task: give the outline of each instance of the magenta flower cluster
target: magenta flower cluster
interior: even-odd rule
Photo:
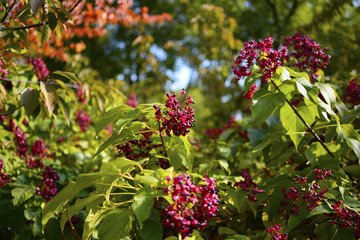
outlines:
[[[271,235],[272,239],[277,240],[287,240],[288,238],[288,234],[286,233],[279,233],[282,229],[280,224],[276,224],[273,226],[268,228],[267,231],[270,235]]]
[[[291,187],[287,190],[282,188],[282,193],[285,200],[280,202],[280,206],[287,206],[290,210],[290,214],[296,215],[300,215],[300,206],[304,204],[308,210],[312,210],[322,202],[325,194],[328,192],[328,189],[320,189],[319,181],[323,180],[332,176],[332,172],[328,170],[318,169],[313,169],[313,176],[311,180],[309,180],[303,176],[297,176],[293,181],[299,186]],[[286,208],[280,210],[280,214],[286,211]]]
[[[360,78],[356,79],[352,79],[349,84],[345,90],[344,98],[345,102],[350,103],[353,105],[356,105],[360,104],[360,84],[357,84],[357,80],[358,82]]]
[[[194,111],[190,106],[189,108],[190,103],[194,104],[194,101],[189,94],[187,98],[185,95],[187,94],[182,89],[180,101],[178,101],[176,95],[166,94],[168,98],[166,102],[166,109],[162,112],[158,106],[154,105],[154,109],[156,110],[155,114],[155,118],[157,118],[160,124],[161,120],[160,133],[164,130],[167,135],[170,136],[171,132],[177,136],[185,136],[189,132],[190,132],[189,128],[193,127],[192,123],[195,122],[194,117]],[[179,104],[185,102],[185,106],[183,107]]]
[[[5,121],[6,120],[6,116],[0,116],[0,123]],[[0,106],[0,115],[2,113],[2,109]]]
[[[80,108],[79,108],[77,112],[76,113],[76,122],[80,127],[81,131],[87,131],[89,124],[90,126],[91,120],[90,115],[88,114]]]
[[[233,114],[227,123],[224,127],[225,128],[220,128],[208,129],[203,133],[207,134],[210,138],[210,139],[215,140],[221,135],[224,130],[234,127],[235,123],[236,123],[235,119],[235,115]]]
[[[8,69],[4,68],[3,67],[3,63],[1,59],[0,60],[0,77],[3,81],[4,80],[9,72],[8,73]]]
[[[126,101],[126,105],[127,105],[131,107],[136,108],[136,107],[138,104],[137,99],[137,95],[133,93],[132,93],[128,99],[127,103]]]
[[[21,127],[17,126],[16,127],[14,131],[14,135],[16,140],[17,150],[17,152],[19,156],[25,156],[27,155],[27,151],[28,147],[27,140],[25,134],[20,128]]]
[[[281,64],[282,60],[284,60],[287,54],[286,47],[283,47],[278,50],[273,49],[273,37],[268,37],[261,41],[257,42],[253,40],[248,42],[244,42],[244,48],[239,53],[239,55],[236,59],[233,66],[233,71],[235,75],[235,81],[239,81],[243,77],[252,76],[252,68],[254,64],[258,64],[262,73],[261,81],[265,83],[271,78],[276,70]]]
[[[42,161],[42,158],[46,158],[47,156],[46,147],[42,137],[34,142],[31,148],[31,154],[30,158],[28,155],[26,162],[27,166],[34,168],[44,168],[44,165]]]
[[[87,100],[86,96],[85,91],[82,87],[81,89],[81,85],[78,85],[79,88],[77,90],[76,95],[79,103],[82,104],[86,104]]]
[[[32,58],[34,59],[29,58],[28,61],[30,63],[34,66],[34,69],[37,77],[39,81],[45,80],[48,76],[50,73],[50,72],[47,67],[44,61],[40,58]]]
[[[208,135],[211,138],[209,139],[215,140],[221,135],[224,130],[221,128],[217,128],[212,129],[207,129],[204,133]]]
[[[33,144],[31,148],[31,152],[32,156],[42,157],[46,157],[47,156],[46,147],[43,139],[41,138],[37,140],[33,143]]]
[[[332,205],[332,207],[335,212],[336,213],[324,214],[327,216],[331,218],[331,223],[337,225],[342,228],[346,228],[353,229],[357,240],[358,239],[360,238],[360,211],[357,212],[350,209],[345,206],[344,205],[342,201],[340,201],[337,203]]]
[[[45,171],[43,174],[43,178],[40,184],[40,187],[38,187],[37,186],[36,191],[38,195],[43,197],[47,202],[53,198],[56,194],[57,192],[56,181],[59,180],[59,176],[56,171],[54,171],[51,167],[47,166],[46,168],[45,166]]]
[[[239,188],[240,188],[245,191],[248,192],[247,197],[249,201],[256,202],[257,200],[258,199],[254,196],[258,194],[264,193],[264,191],[263,189],[259,189],[259,185],[255,183],[252,179],[250,174],[246,171],[248,170],[243,169],[241,175],[244,179],[234,184],[234,187]]]
[[[0,185],[5,186],[6,184],[7,183],[12,181],[10,180],[8,175],[7,174],[3,172],[3,161],[4,160],[0,159]]]
[[[257,42],[253,40],[244,43],[244,47],[240,52],[233,65],[233,70],[235,77],[235,81],[238,81],[244,77],[252,76],[252,67],[256,64],[258,65],[262,73],[261,80],[265,83],[270,80],[278,67],[285,65],[288,61],[292,67],[293,66],[297,68],[301,71],[307,71],[310,75],[311,80],[315,80],[319,69],[324,69],[329,62],[330,56],[325,54],[327,48],[321,49],[319,44],[307,36],[303,36],[298,32],[294,36],[286,37],[285,42],[278,50],[273,49],[273,38],[269,37],[261,41]],[[256,90],[256,85],[253,85],[249,91],[245,96],[247,98],[251,98]]]
[[[216,216],[219,210],[218,208],[219,198],[215,179],[209,178],[206,176],[202,179],[205,184],[195,185],[195,183],[191,181],[190,175],[184,174],[180,174],[172,179],[168,177],[169,186],[164,189],[165,193],[171,196],[173,203],[164,209],[163,214],[165,216],[164,225],[178,231],[184,239],[191,236],[194,229],[203,229],[206,227],[208,220]]]
[[[318,69],[324,69],[329,62],[330,56],[325,54],[327,47],[323,49],[320,48],[320,44],[316,42],[308,36],[303,36],[299,33],[297,33],[293,36],[287,37],[286,36],[284,46],[291,50],[286,58],[293,57],[296,61],[291,65],[296,67],[302,71],[310,71],[310,77],[313,82],[316,78]]]

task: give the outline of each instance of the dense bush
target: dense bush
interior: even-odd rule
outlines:
[[[141,27],[172,20],[167,14],[149,16],[147,7],[136,14],[128,5],[110,2],[94,6],[89,3],[76,10],[81,1],[75,3],[50,1],[31,0],[4,4],[0,30],[3,34],[0,64],[2,75],[0,86],[1,111],[0,126],[0,235],[2,239],[225,239],[360,239],[359,165],[360,153],[359,116],[360,110],[358,77],[354,75],[349,84],[333,84],[325,77],[326,67],[330,60],[327,50],[308,36],[297,33],[274,44],[272,36],[260,41],[246,41],[232,67],[236,82],[243,84],[244,97],[251,100],[250,115],[230,116],[228,124],[197,133],[193,127],[204,122],[195,120],[200,109],[195,110],[198,97],[183,90],[158,97],[162,102],[142,103],[128,90],[121,81],[99,81],[98,72],[91,68],[85,59],[74,52],[82,52],[84,45],[75,37],[101,37],[108,29],[101,27],[102,22]],[[62,58],[73,58],[65,64],[66,71],[50,71],[43,59],[34,56],[36,51],[30,48],[39,42],[45,48],[38,51],[43,56],[49,56],[55,53]],[[71,40],[68,49],[56,48]],[[68,24],[75,10],[74,25]],[[134,44],[143,41],[140,37]]]

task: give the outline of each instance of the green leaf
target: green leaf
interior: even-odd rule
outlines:
[[[317,103],[318,101],[318,94],[317,87],[311,84],[308,80],[303,77],[301,77],[295,79],[296,83],[296,85],[299,91],[304,97],[308,99],[314,103]]]
[[[326,101],[327,104],[331,104],[336,102],[336,94],[334,90],[331,86],[330,84],[324,84],[318,83],[316,84],[320,90],[321,93]]]
[[[131,136],[135,133],[138,133],[141,129],[146,127],[146,123],[142,122],[131,122],[131,123],[122,129],[121,130],[117,135],[113,135],[110,137],[100,146],[95,155],[97,155],[101,153],[103,151],[110,146],[119,144],[126,139]]]
[[[281,66],[276,69],[276,73],[279,74],[281,82],[282,82],[286,81],[291,80],[290,73],[287,69],[288,68],[284,67]]]
[[[268,118],[281,106],[285,103],[285,96],[283,93],[277,92],[279,93],[269,93],[260,97],[261,98],[253,99],[253,104],[251,109],[254,122],[254,124],[258,124],[264,121]]]
[[[151,219],[147,219],[143,224],[143,226],[141,230],[140,229],[140,234],[143,240],[162,240],[163,238],[163,231],[162,224],[158,221],[153,220]]]
[[[235,206],[238,211],[240,212],[242,211],[242,207],[245,201],[247,193],[245,191],[239,190],[234,190],[230,189],[232,190],[228,190],[229,198],[231,204]]]
[[[80,82],[74,73],[61,71],[54,71],[56,72],[52,72],[50,76],[50,79],[56,79],[64,81],[70,81],[77,84],[80,84]]]
[[[297,149],[300,142],[304,135],[304,131],[308,128],[305,125],[295,113],[291,107],[287,104],[286,104],[281,107],[280,112],[280,118],[282,123],[284,127],[294,144],[296,148]],[[298,112],[309,126],[315,121],[315,116],[313,115],[311,110],[306,106],[304,106],[297,109]]]
[[[121,105],[121,106],[115,108],[108,111],[96,122],[95,126],[96,134],[98,135],[102,129],[103,129],[111,123],[115,123],[116,122],[121,118],[128,112],[132,110],[133,110],[133,108],[129,106],[125,105]]]
[[[248,76],[245,80],[244,87],[244,93],[247,93],[252,85],[256,83],[255,82],[261,78],[261,74],[255,74],[253,73],[249,78]]]
[[[77,199],[74,205],[73,205],[68,209],[68,213],[70,218],[76,214],[78,212],[84,208],[88,205],[95,201],[99,199],[103,199],[105,197],[103,196],[95,195],[82,199]],[[62,214],[60,224],[60,225],[62,232],[64,228],[66,223],[68,220],[67,211]]]
[[[358,140],[349,138],[347,140],[348,145],[351,146],[351,147],[358,158],[359,160],[359,165],[360,163],[360,142]]]
[[[332,210],[329,206],[325,204],[320,204],[322,205],[317,206],[312,210],[310,212],[308,216],[306,217],[309,218],[313,216],[327,213],[331,213],[332,211]]]
[[[102,177],[114,175],[115,174],[103,172],[101,173],[96,173],[82,174],[77,177],[75,182],[70,182],[66,187],[56,194],[54,198],[49,201],[45,206],[43,210],[43,216],[42,223],[43,229],[53,214],[57,213],[76,196],[78,192],[84,189],[93,185],[98,179]]]
[[[30,87],[29,87],[25,89],[24,89],[22,93],[21,92],[20,101],[23,106],[24,106],[26,114],[29,116],[30,116],[39,104],[39,100],[40,96],[39,91]]]
[[[34,188],[32,188],[28,186],[23,186],[25,187],[19,187],[12,189],[11,193],[13,198],[13,205],[15,206],[19,206],[25,202],[27,200],[33,196],[34,192]]]
[[[141,183],[147,184],[148,185],[157,184],[159,181],[160,180],[153,176],[147,176],[139,175],[139,174],[135,176],[135,181]]]
[[[188,137],[186,136],[180,136],[179,138],[182,140],[187,156],[188,159],[190,156],[191,151],[190,150],[190,145],[191,147],[189,140],[188,142]]]
[[[103,164],[101,167],[100,172],[108,173],[112,172],[113,174],[117,174],[118,172],[125,173],[131,169],[132,167],[137,166],[140,164],[135,161],[129,160],[123,157],[119,158],[117,158],[117,159]]]
[[[109,240],[120,239],[126,237],[129,233],[132,228],[132,224],[133,218],[132,211],[127,209],[115,209],[110,212],[107,215],[101,223],[98,228],[99,239],[105,240]],[[116,223],[117,227],[114,227],[114,223]]]
[[[148,219],[151,213],[151,210],[154,204],[154,190],[146,186],[145,187],[139,190],[134,197],[134,201],[136,201],[131,206],[140,225],[142,227],[142,223]]]
[[[40,42],[42,43],[46,42],[49,38],[51,33],[50,27],[48,25],[44,25],[40,27],[37,30],[37,35]]]
[[[63,4],[59,2],[58,4],[60,7],[62,11],[66,16],[68,21],[72,21],[72,17],[70,13],[68,12]]]
[[[109,214],[110,210],[106,208],[96,207],[98,206],[94,206],[87,209],[88,214],[86,217],[84,224],[84,228],[83,232],[82,239],[86,240],[91,239],[91,235],[96,231],[96,229],[103,219]]]
[[[346,239],[347,240],[353,240],[357,239],[355,237],[355,233],[353,229],[341,228],[339,228],[336,234],[336,235],[335,239],[338,240],[342,240]]]
[[[32,13],[35,14],[39,8],[40,8],[44,1],[45,0],[31,0],[30,4]]]
[[[245,235],[234,235],[232,236],[228,237],[224,240],[250,240],[250,238]]]
[[[59,101],[59,106],[66,120],[68,125],[70,126],[70,110],[68,106],[60,96]]]
[[[301,221],[307,217],[309,213],[309,210],[306,209],[306,205],[302,205],[299,210],[300,214],[298,215],[291,214],[289,218],[288,224],[286,230],[287,231],[289,231],[296,227],[297,225],[301,223]]]
[[[225,235],[238,235],[238,233],[233,230],[233,229],[225,227],[219,227],[218,231],[220,236]]]
[[[57,19],[54,13],[50,12],[48,14],[48,18],[49,26],[52,31],[54,31],[57,25]]]
[[[55,86],[47,84],[41,81],[40,84],[41,91],[44,95],[45,99],[45,103],[47,108],[51,115],[55,108],[55,107],[58,102],[59,98],[57,93],[56,90]]]
[[[60,85],[65,91],[66,89],[66,95],[67,93],[74,102],[77,100],[75,99],[77,99],[75,94],[73,90],[65,84],[62,80],[57,79],[53,80]]]

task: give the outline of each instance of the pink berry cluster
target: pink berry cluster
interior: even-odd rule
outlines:
[[[349,84],[345,90],[344,98],[345,102],[350,103],[353,105],[357,105],[360,104],[360,84],[357,84],[357,83],[360,79],[360,77],[356,79],[352,79]]]
[[[221,135],[224,130],[234,127],[234,126],[236,123],[235,119],[235,115],[232,115],[228,122],[227,123],[224,127],[225,128],[220,128],[208,129],[203,133],[207,134],[210,138],[210,139],[215,140]]]
[[[285,58],[287,54],[287,50],[285,46],[284,46],[278,50],[273,49],[273,37],[268,37],[263,40],[258,42],[254,41],[245,42],[243,50],[239,51],[239,55],[236,59],[232,68],[235,75],[235,81],[239,81],[243,77],[252,76],[252,68],[254,64],[258,64],[262,72],[261,80],[265,83],[271,78],[278,67],[281,66],[281,63]]]
[[[27,155],[27,151],[28,147],[27,140],[25,134],[20,128],[21,127],[17,126],[16,127],[14,131],[14,135],[16,140],[17,150],[17,152],[19,156],[25,156]]]
[[[272,227],[269,227],[267,230],[267,232],[271,235],[272,239],[277,240],[287,240],[288,238],[288,234],[286,233],[279,233],[282,229],[280,224],[276,224]]]
[[[225,129],[219,128],[215,128],[213,129],[207,129],[204,133],[208,135],[211,138],[209,139],[215,140],[221,135],[224,130]]]
[[[8,69],[4,68],[3,67],[3,63],[1,59],[0,60],[0,77],[3,81],[4,80],[9,72],[8,73]]]
[[[5,121],[6,120],[6,116],[0,116],[0,123]],[[2,109],[0,106],[0,115],[1,113]]]
[[[328,189],[320,189],[319,181],[329,178],[332,174],[330,170],[314,169],[313,172],[315,175],[312,180],[309,181],[306,177],[302,176],[297,176],[293,181],[299,186],[291,187],[287,190],[282,188],[282,193],[285,200],[280,202],[280,206],[288,206],[290,210],[290,214],[299,215],[300,205],[305,204],[307,210],[312,210],[322,202],[323,202],[324,195],[328,192]],[[281,209],[280,212],[281,213],[285,212],[286,209]]]
[[[204,229],[206,226],[209,219],[216,216],[219,210],[218,207],[219,200],[218,196],[218,192],[215,179],[209,178],[206,176],[202,179],[205,184],[195,185],[195,183],[191,181],[190,175],[181,173],[172,179],[168,177],[169,186],[163,190],[166,194],[171,195],[173,203],[164,209],[163,214],[165,218],[164,225],[178,231],[184,239],[191,236],[192,231],[195,229]]]
[[[332,219],[331,223],[337,225],[342,228],[351,228],[354,230],[356,238],[359,239],[360,237],[360,211],[356,212],[356,211],[351,210],[345,206],[344,205],[342,201],[340,201],[337,203],[332,205],[332,207],[335,212],[336,213],[324,214],[327,216],[331,218]]]
[[[284,46],[291,50],[286,58],[293,57],[296,61],[291,65],[298,68],[302,71],[310,71],[311,74],[310,77],[312,81],[316,79],[316,72],[320,69],[324,69],[329,62],[330,56],[325,54],[327,47],[323,49],[320,48],[320,44],[316,42],[308,36],[303,36],[299,33],[297,33],[293,36],[287,37],[286,36]]]
[[[90,115],[85,113],[80,107],[76,113],[76,122],[80,127],[81,131],[87,131],[89,124],[90,126],[91,120]]]
[[[46,151],[46,147],[42,137],[34,142],[31,148],[31,156],[28,156],[26,162],[27,166],[34,168],[44,168],[44,165],[42,161],[42,158],[46,158],[48,155]]]
[[[7,183],[12,181],[10,180],[8,175],[6,173],[2,172],[3,170],[3,161],[4,160],[0,159],[0,185],[5,186],[6,182]]]
[[[34,59],[29,58],[28,61],[30,63],[34,66],[34,69],[37,77],[39,81],[45,80],[48,76],[50,73],[50,72],[47,67],[44,61],[40,58],[32,58]]]
[[[53,198],[56,194],[57,192],[56,181],[59,180],[59,176],[56,171],[54,171],[51,167],[47,166],[46,168],[45,166],[45,171],[43,174],[43,178],[40,184],[40,187],[37,187],[36,190],[38,195],[43,197],[47,202]]]
[[[40,138],[34,142],[31,148],[31,154],[34,156],[42,157],[46,157],[47,156],[46,147],[43,139],[41,138]]]
[[[81,85],[78,85],[80,88],[77,89],[76,95],[79,103],[82,104],[86,104],[87,100],[86,96],[85,91],[82,87],[81,89]]]
[[[132,93],[128,99],[127,103],[126,101],[126,105],[127,105],[131,107],[136,108],[136,107],[138,104],[137,99],[137,95],[133,93]]]
[[[249,194],[247,194],[247,197],[249,201],[256,202],[257,200],[258,199],[254,196],[258,194],[264,193],[264,191],[263,189],[259,189],[259,185],[255,183],[252,179],[250,174],[246,171],[248,170],[243,169],[241,175],[244,179],[244,180],[237,182],[234,185],[234,187],[239,188],[247,192],[249,192]]]
[[[186,96],[184,88],[181,92],[181,97],[179,102],[175,94],[171,95],[170,94],[166,94],[168,98],[166,102],[166,109],[162,112],[160,108],[155,105],[153,106],[156,111],[155,114],[155,118],[157,118],[159,122],[162,121],[160,128],[160,132],[164,130],[169,137],[171,132],[177,136],[185,136],[189,132],[190,132],[189,128],[193,127],[192,123],[195,122],[194,117],[194,111],[190,106],[189,108],[190,103],[194,104],[194,102],[190,95]],[[179,104],[185,101],[185,106],[183,107]]]
[[[119,145],[116,147],[120,156],[124,156],[129,159],[134,160],[138,159],[139,158],[144,158],[149,157],[149,152],[153,149],[158,148],[162,146],[161,144],[152,144],[152,141],[148,139],[138,139],[140,140],[135,140],[127,141],[126,143]]]

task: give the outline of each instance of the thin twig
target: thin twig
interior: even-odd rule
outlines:
[[[306,122],[299,113],[296,109],[290,102],[288,99],[285,99],[294,112],[299,118],[306,127],[315,138],[323,147],[329,154],[330,156],[334,158],[334,156],[328,148],[324,143],[314,131]],[[271,80],[270,80],[271,82],[278,91],[281,92],[281,91],[277,85]]]
[[[7,116],[13,113],[17,110],[21,108],[23,105],[20,105],[20,106],[12,110],[11,111],[4,114],[0,114],[0,117]]]
[[[17,2],[17,0],[14,0],[13,4],[11,5],[9,9],[6,9],[6,12],[0,23],[3,24],[11,11],[12,11],[13,8]]]
[[[66,210],[68,211],[66,211],[69,224],[70,224],[70,229],[73,233],[76,239],[78,240],[82,240],[82,239],[77,233],[73,225],[69,215],[69,209]]]
[[[13,31],[26,29],[38,27],[47,25],[48,24],[50,23],[47,21],[43,21],[45,22],[33,24],[19,27],[2,28],[1,27],[0,31],[4,31],[11,30]],[[81,1],[82,0],[79,0],[71,9],[69,12],[70,13],[78,6]],[[58,20],[57,17],[56,20]],[[3,23],[2,20],[1,23]]]
[[[82,0],[78,0],[78,1],[69,11],[70,14],[73,10],[74,11],[75,8],[79,5]]]
[[[1,80],[12,82],[28,83],[31,84],[38,84],[39,86],[40,82],[35,82],[19,80],[12,79],[6,78],[2,78]],[[71,88],[78,89],[86,89],[86,88],[79,85],[75,85],[66,83],[64,84]],[[60,85],[56,82],[52,81],[47,81],[49,82],[45,82],[45,84],[56,85]]]

